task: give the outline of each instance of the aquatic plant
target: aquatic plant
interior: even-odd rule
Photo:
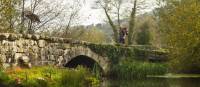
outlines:
[[[167,65],[165,64],[158,63],[154,63],[146,62],[138,61],[134,60],[136,61],[123,61],[120,63],[112,67],[110,74],[111,78],[122,79],[128,79],[126,80],[131,79],[144,78],[148,75],[161,75],[167,73]]]

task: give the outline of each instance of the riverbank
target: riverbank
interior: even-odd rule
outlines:
[[[200,78],[142,78],[144,79],[140,79],[126,80],[110,80],[104,81],[104,84],[103,82],[104,86],[102,87],[200,87]]]
[[[82,67],[78,67],[75,69],[68,69],[66,68],[64,69],[51,66],[44,66],[40,67],[34,67],[30,69],[23,69],[18,67],[10,69],[5,70],[1,70],[0,76],[2,77],[0,79],[1,87],[23,87],[62,87],[67,87],[65,86],[72,87],[96,87],[99,85],[100,81],[94,75],[90,73],[88,69]]]
[[[151,78],[200,78],[200,74],[179,74],[171,73],[167,73],[169,74],[161,75],[149,75],[146,77]]]

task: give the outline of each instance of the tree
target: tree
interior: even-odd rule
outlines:
[[[81,36],[78,36],[77,39],[90,42],[95,43],[106,43],[107,41],[106,35],[101,31],[99,29],[93,28],[92,29],[84,30],[84,33],[81,34]]]
[[[25,5],[25,0],[22,0],[22,5],[21,18],[21,29],[18,31],[21,33],[23,33],[24,25],[24,19],[25,21],[24,17]]]
[[[199,13],[200,9],[200,1],[198,0],[166,0],[165,5],[164,5],[158,9],[159,21],[160,25],[160,29],[162,30],[165,37],[165,40],[170,53],[171,62],[170,63],[172,70],[176,72],[193,73],[199,73],[200,71],[200,53],[199,55],[200,49],[200,23],[200,17]]]
[[[130,19],[128,24],[126,25],[130,25],[125,27],[129,27],[128,43],[129,45],[133,44],[133,40],[135,24],[135,19],[137,12],[138,9],[139,11],[142,7],[142,5],[145,7],[144,1],[142,0],[123,0],[125,1],[119,0],[98,0],[96,3],[103,9],[109,23],[112,28],[114,35],[114,39],[116,43],[118,43],[119,33],[119,29],[121,25],[122,25],[121,20],[127,18],[127,16],[125,15],[129,14],[128,18]],[[118,23],[116,24],[112,21],[117,20]],[[124,6],[126,8],[121,8]],[[127,6],[128,4],[128,8]],[[118,16],[115,16],[116,15]]]
[[[129,29],[128,33],[129,31],[128,38],[128,45],[134,44],[133,43],[133,36],[135,25],[135,20],[137,8],[137,0],[134,0],[134,5],[131,12],[129,24]]]
[[[51,33],[51,34],[43,32],[45,33],[42,33],[50,36],[54,35],[54,37],[56,33],[57,37],[65,37],[70,38],[74,40],[78,40],[90,42],[95,43],[105,43],[109,42],[109,39],[106,34],[99,29],[95,27],[92,27],[86,28],[82,26],[74,26],[73,28],[72,26],[68,32],[68,35],[66,36],[62,36],[66,34],[67,33],[60,31],[62,32],[58,32],[55,30],[53,31],[56,31]]]
[[[32,21],[34,20],[30,20],[30,17],[25,16],[25,27],[24,32],[26,28],[28,33],[32,33],[41,32],[51,31],[53,29],[57,30],[58,32],[61,30],[65,29],[64,33],[65,32],[67,32],[72,24],[73,26],[75,22],[78,18],[79,11],[82,5],[83,0],[64,1],[61,0],[61,1],[48,0],[26,0],[25,3],[25,4],[27,3],[28,5],[25,5],[26,7],[25,11],[22,12],[28,12],[34,15],[36,15],[37,19],[40,19],[40,22],[38,23]],[[29,2],[30,4],[28,4]]]
[[[141,32],[137,33],[136,43],[140,45],[150,45],[151,36],[150,33],[149,28],[150,28],[147,22],[144,22],[140,27],[140,31]]]
[[[27,21],[25,25],[25,27],[24,32],[26,28],[28,34],[29,33],[35,33],[37,31],[41,31],[43,29],[47,29],[46,26],[50,26],[50,24],[49,23],[55,20],[56,20],[57,17],[60,16],[61,12],[62,12],[64,7],[62,6],[58,6],[58,3],[54,2],[50,0],[47,1],[43,0],[26,0],[23,4],[30,3],[30,5],[26,5],[26,10],[23,10],[22,8],[23,13],[22,13],[24,18],[25,17],[23,21]],[[33,19],[37,19],[37,21],[41,22],[36,24]],[[25,20],[25,19],[29,19],[30,20]]]
[[[18,17],[19,13],[17,11],[16,7],[20,5],[20,4],[19,0],[13,0],[15,1],[11,0],[1,0],[0,3],[0,30],[3,32],[9,32],[7,31],[11,32],[15,32],[15,28],[18,24],[17,20],[18,21],[19,20]]]
[[[73,0],[73,5],[70,6],[71,10],[67,13],[69,13],[67,25],[64,27],[66,27],[65,30],[66,36],[68,34],[71,26],[75,20],[79,18],[79,12],[82,6],[81,1],[82,0]]]
[[[112,8],[111,3],[114,1],[112,0],[99,0],[96,2],[99,6],[100,4],[101,9],[102,7],[105,13],[109,23],[112,28],[114,35],[114,40],[117,44],[118,42],[119,35],[118,34],[119,30],[116,26],[111,18],[110,13],[109,15],[109,10],[110,12]],[[118,22],[120,22],[120,19],[118,15]],[[121,8],[118,8],[118,13],[120,9]],[[119,3],[120,5],[120,2]]]

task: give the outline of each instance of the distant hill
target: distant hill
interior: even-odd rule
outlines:
[[[101,23],[94,25],[90,25],[86,26],[87,28],[96,27],[98,29],[103,30],[101,31],[105,32],[106,35],[112,36],[113,34],[113,32],[111,27],[109,23]],[[153,12],[149,12],[141,15],[138,15],[136,21],[138,21],[142,22],[146,17],[147,16],[153,16]],[[123,19],[122,18],[121,23],[127,25],[128,28],[128,23],[129,19]],[[117,20],[115,20],[114,23],[117,24]]]

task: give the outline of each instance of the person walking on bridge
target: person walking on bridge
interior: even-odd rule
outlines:
[[[124,28],[120,27],[119,36],[119,43],[124,44],[125,44],[125,40],[127,35],[128,35],[128,31],[126,27],[122,27]]]

